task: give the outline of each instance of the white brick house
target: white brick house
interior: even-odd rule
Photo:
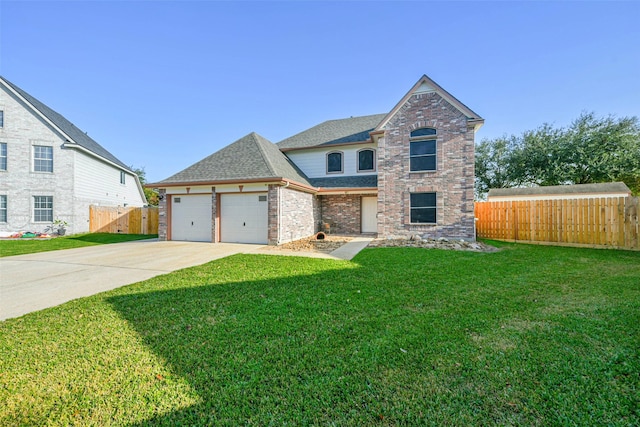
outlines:
[[[41,232],[56,219],[67,221],[67,233],[89,232],[89,205],[94,204],[108,206],[143,206],[146,202],[138,177],[128,167],[61,115],[4,78],[0,77],[0,234],[22,231]]]
[[[149,185],[158,189],[161,195],[159,229],[160,239],[279,244],[311,235],[327,224],[334,233],[374,233],[384,237],[419,235],[432,238],[444,237],[474,240],[474,135],[484,120],[425,75],[424,75],[388,113],[327,121],[275,144],[254,133],[248,135],[165,180]]]

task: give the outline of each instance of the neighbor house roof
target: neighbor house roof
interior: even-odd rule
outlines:
[[[571,185],[546,186],[521,188],[506,188],[490,189],[487,197],[525,196],[542,195],[600,194],[615,194],[624,193],[631,194],[630,189],[622,182],[611,182],[609,183],[579,184]]]
[[[370,133],[379,123],[384,118],[386,114],[371,115],[326,121],[309,129],[281,141],[277,144],[278,148],[284,151],[295,149],[311,148],[321,146],[337,145],[356,142],[362,142],[370,140]]]
[[[153,185],[189,183],[229,182],[268,179],[282,179],[289,180],[308,186],[312,186],[303,173],[279,150],[277,146],[258,134],[253,132],[170,177]]]
[[[0,76],[0,81],[16,93],[34,109],[48,120],[63,133],[70,138],[70,143],[74,143],[96,155],[97,155],[122,168],[131,171],[131,169],[98,143],[60,114],[52,109],[11,82]]]

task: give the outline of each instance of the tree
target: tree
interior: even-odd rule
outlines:
[[[636,194],[640,194],[640,124],[637,117],[626,117],[619,119],[612,117],[598,118],[592,113],[583,113],[566,128],[555,128],[547,123],[532,131],[526,131],[520,136],[503,137],[490,140],[485,139],[476,147],[476,196],[480,199],[484,198],[489,188],[595,183],[601,182],[622,181]]]
[[[140,183],[143,187],[143,190],[148,204],[153,206],[157,206],[159,202],[158,194],[151,189],[144,187],[146,180],[146,173],[144,167],[140,168],[135,168],[131,165],[131,170],[138,176]]]

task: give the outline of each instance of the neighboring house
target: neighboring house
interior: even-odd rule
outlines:
[[[631,195],[630,189],[622,182],[612,182],[608,183],[581,184],[569,185],[548,186],[519,188],[510,188],[490,189],[486,200],[490,202],[497,201],[514,201],[537,200],[578,199],[590,198],[617,197],[627,197]]]
[[[483,123],[483,119],[424,75],[388,113],[325,122],[275,144],[254,133],[248,135],[165,180],[149,185],[158,189],[161,196],[159,239],[280,244],[309,236],[326,227],[333,233],[375,233],[383,237],[405,237],[416,235],[432,238],[445,237],[471,240],[475,238],[474,225],[474,133]]]
[[[89,204],[108,206],[141,206],[145,204],[144,194],[137,175],[128,167],[68,120],[4,78],[0,77],[0,233],[23,231],[41,232],[56,219],[68,222],[67,233],[89,232]]]

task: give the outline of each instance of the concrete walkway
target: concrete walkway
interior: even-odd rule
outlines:
[[[262,245],[233,244],[223,243],[219,244],[148,240],[102,245],[0,258],[0,320],[21,316],[27,313],[58,305],[71,300],[99,293],[180,269],[201,264],[238,253],[250,253],[260,249]]]

